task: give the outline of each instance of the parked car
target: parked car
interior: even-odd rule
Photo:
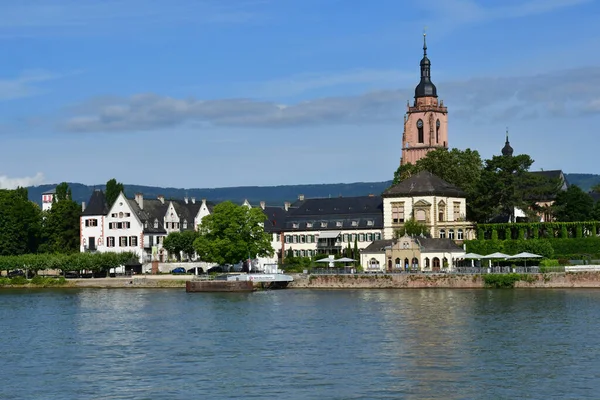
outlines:
[[[224,272],[224,268],[221,266],[214,266],[210,268],[207,271],[208,274],[213,273],[220,273]]]
[[[198,274],[203,274],[204,272],[203,268],[199,267],[198,268],[194,267],[187,270],[187,273],[194,274],[196,273],[196,268]]]
[[[171,271],[172,274],[185,274],[186,272],[185,268],[182,267],[178,267],[172,270]]]
[[[8,272],[7,276],[11,278],[13,277],[24,276],[26,276],[25,275],[24,271],[19,269],[20,270],[12,270]]]

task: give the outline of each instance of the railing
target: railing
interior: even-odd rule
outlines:
[[[490,273],[499,274],[517,273],[526,274],[548,273],[557,272],[565,272],[565,267],[541,267],[537,266],[527,267],[507,267],[493,267],[489,268],[471,267],[460,267],[450,270],[446,270],[442,269],[438,271],[434,271],[410,270],[406,271],[402,269],[396,269],[392,271],[374,270],[367,269],[361,272],[353,272],[353,267],[339,268],[314,268],[308,270],[308,274],[331,275],[359,273],[357,274],[384,274],[388,275],[405,274],[486,274]]]

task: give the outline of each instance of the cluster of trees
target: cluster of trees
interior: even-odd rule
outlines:
[[[37,272],[37,271],[49,269],[65,271],[80,271],[85,270],[97,273],[101,273],[108,272],[111,268],[116,268],[132,260],[138,259],[134,253],[116,253],[108,252],[106,253],[83,253],[61,254],[25,254],[13,256],[0,256],[0,270],[7,271],[21,269]]]
[[[18,188],[14,190],[0,189],[0,256],[12,256],[41,253],[56,254],[67,254],[79,252],[80,246],[80,224],[81,208],[79,204],[72,199],[72,192],[67,183],[63,182],[56,186],[52,207],[46,211],[42,211],[38,205],[28,200],[28,192],[26,188]],[[120,192],[124,190],[123,184],[111,178],[106,185],[106,196],[109,207],[113,204]]]
[[[243,260],[256,257],[272,256],[274,251],[271,245],[271,236],[263,230],[266,216],[261,209],[237,205],[230,201],[226,201],[215,206],[211,214],[204,217],[197,231],[172,232],[164,239],[163,246],[171,255],[175,255],[180,262],[182,254],[191,260],[195,255],[202,261],[217,263],[221,265],[228,264],[235,264]]]
[[[534,161],[526,154],[511,156],[494,156],[488,160],[482,160],[478,152],[470,149],[463,150],[455,149],[449,150],[441,148],[432,151],[414,164],[403,164],[395,171],[393,185],[421,171],[428,171],[463,190],[467,195],[467,218],[478,223],[485,223],[500,215],[505,216],[514,221],[514,209],[518,208],[528,213],[527,218],[533,221],[539,218],[538,214],[541,210],[537,207],[536,202],[542,199],[554,199],[559,193],[562,182],[535,174],[531,174],[529,170]]]

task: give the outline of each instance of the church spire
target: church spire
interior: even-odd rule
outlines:
[[[437,97],[437,90],[435,86],[431,81],[430,70],[431,63],[427,56],[427,51],[426,34],[424,31],[423,36],[423,57],[420,63],[421,77],[420,82],[415,89],[415,98],[426,97]]]
[[[512,156],[514,151],[512,147],[510,146],[508,132],[508,127],[506,130],[506,140],[505,145],[502,150],[502,155],[505,156]]]

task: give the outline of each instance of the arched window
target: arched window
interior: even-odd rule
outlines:
[[[440,271],[440,259],[436,257],[434,258],[433,259],[433,266],[432,270],[435,271]]]
[[[439,134],[440,126],[441,124],[439,118],[436,122],[436,143],[439,143]]]
[[[443,229],[442,228],[439,232],[439,237],[443,239],[444,238],[446,237],[446,231]]]
[[[401,267],[400,262],[401,262],[400,258],[396,258],[395,261],[395,265],[396,269],[402,268]]]
[[[418,143],[424,143],[424,137],[423,122],[420,118],[417,122],[418,136]]]
[[[388,259],[388,270],[391,271],[392,269],[392,260],[390,259]]]
[[[417,258],[415,256],[412,260],[412,264],[411,266],[413,270],[415,270],[419,269],[419,262]]]
[[[457,234],[457,239],[460,240],[464,240],[464,234],[462,229],[458,229]]]
[[[428,269],[430,268],[430,260],[429,258],[425,258],[425,268]]]
[[[407,258],[405,258],[404,262],[404,266],[405,270],[408,270],[410,268],[409,263],[409,259]]]
[[[379,261],[374,258],[371,258],[369,262],[369,264],[368,268],[372,270],[379,270]]]
[[[452,229],[451,228],[448,232],[448,238],[453,240],[454,238],[454,230]]]

